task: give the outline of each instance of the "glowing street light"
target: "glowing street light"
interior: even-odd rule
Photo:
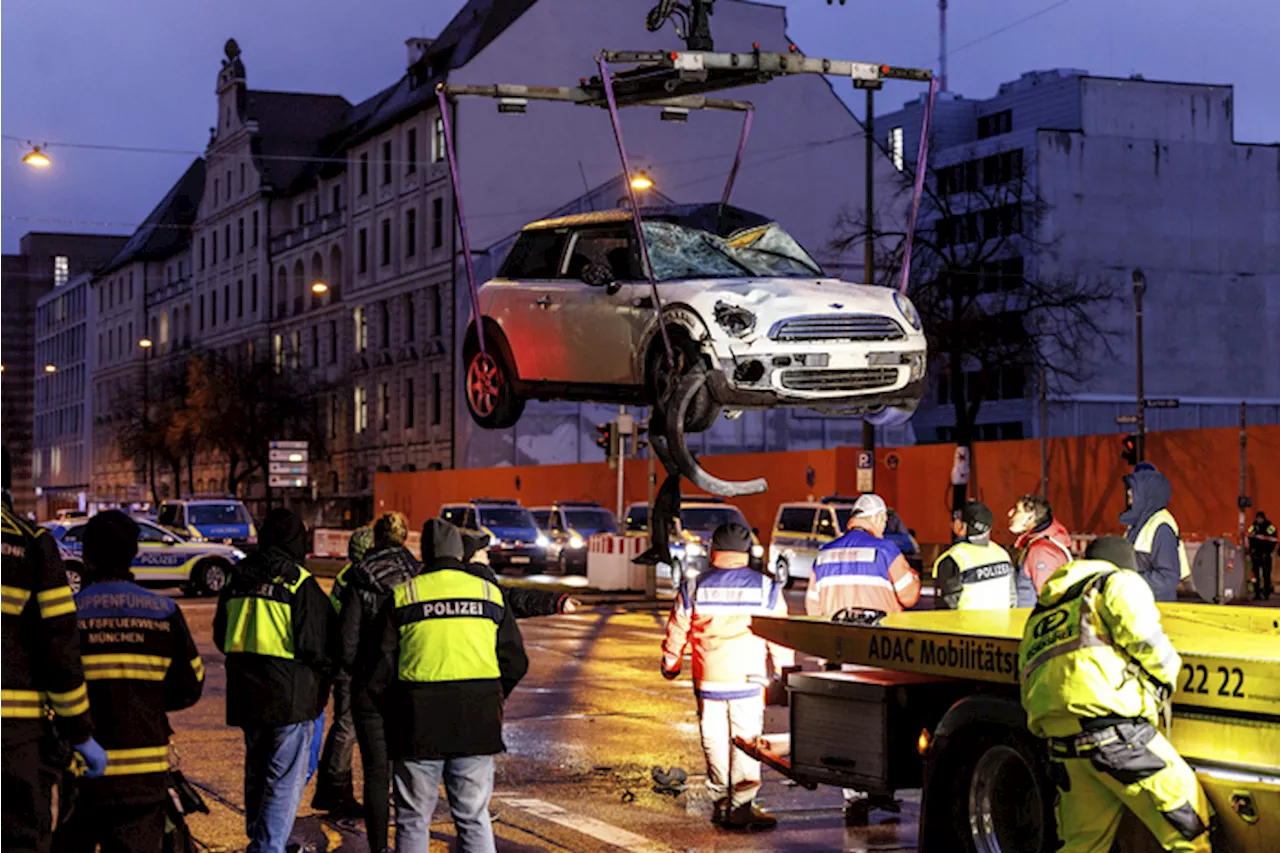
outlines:
[[[44,366],[44,371],[49,374],[56,373],[57,369],[56,365],[49,363]]]
[[[643,172],[638,172],[631,178],[630,185],[633,190],[642,192],[651,189],[654,185],[653,181]]]
[[[150,339],[144,337],[137,342],[139,346],[144,349],[148,349],[152,347],[153,343]]]
[[[315,281],[311,286],[312,292],[317,295],[321,295],[328,292],[329,288],[327,284],[322,281]]]
[[[23,163],[29,166],[42,169],[51,166],[51,160],[43,150],[38,145],[32,147],[32,150],[26,153],[23,158]]]

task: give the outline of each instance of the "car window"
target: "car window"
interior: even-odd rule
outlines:
[[[890,510],[888,514],[885,532],[888,535],[906,535],[907,531],[895,511]]]
[[[85,525],[82,524],[73,526],[67,529],[63,534],[60,541],[65,542],[79,542],[81,538]]]
[[[538,527],[543,530],[547,530],[550,519],[550,510],[531,510]]]
[[[703,507],[682,508],[680,514],[680,524],[686,530],[710,533],[723,524],[736,523],[744,526],[748,526],[745,518],[737,507],[725,506]]]
[[[553,532],[561,533],[565,531],[563,515],[560,511],[554,511],[550,519],[551,527]]]
[[[161,525],[170,526],[179,526],[184,525],[182,506],[177,504],[165,504],[161,506],[158,515],[158,521]]]
[[[704,230],[671,222],[647,221],[643,225],[649,255],[656,280],[663,281],[697,278],[730,278],[756,276],[781,277],[812,277],[822,275],[821,268],[795,240],[775,223],[744,229],[725,238]]]
[[[639,280],[639,266],[634,255],[633,229],[629,227],[611,227],[606,229],[587,229],[578,231],[572,236],[562,278],[581,282],[583,270],[590,264],[606,266],[611,270],[614,278],[620,281]]]
[[[162,543],[167,539],[171,539],[175,538],[172,532],[146,522],[138,522],[139,530],[139,542]]]
[[[838,511],[834,511],[829,508],[823,508],[819,515],[817,531],[819,535],[828,536],[834,536],[844,531],[845,528],[838,517]],[[852,510],[845,510],[845,522],[847,523],[847,514]]]
[[[188,523],[199,526],[206,525],[235,524],[241,525],[250,523],[251,519],[247,510],[243,505],[237,502],[196,504],[187,507]]]
[[[569,527],[582,534],[607,533],[617,533],[616,519],[613,513],[607,510],[599,508],[568,508],[563,511]]]
[[[648,522],[649,508],[645,505],[639,505],[629,509],[625,519],[625,526],[627,531],[632,532],[646,532],[649,526]]]
[[[785,507],[780,513],[777,527],[779,531],[808,534],[812,531],[816,510],[811,507]]]
[[[837,530],[843,533],[848,529],[849,522],[852,516],[852,507],[835,509]]]
[[[515,528],[530,528],[535,526],[533,518],[528,510],[520,507],[484,507],[479,510],[479,516],[481,524],[488,527]]]
[[[563,253],[569,230],[563,228],[526,230],[522,232],[512,247],[499,271],[499,277],[509,279],[555,279],[560,272]]]

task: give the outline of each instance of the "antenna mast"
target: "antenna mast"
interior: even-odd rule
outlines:
[[[947,0],[939,0],[939,35],[940,39],[939,46],[939,89],[943,92],[948,91],[947,59],[946,28],[946,22]]]

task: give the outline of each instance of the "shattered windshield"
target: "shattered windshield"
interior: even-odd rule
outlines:
[[[823,274],[819,265],[788,233],[775,223],[740,230],[726,238],[707,231],[669,222],[647,221],[643,225],[650,259],[657,281],[666,281],[695,278],[784,277],[815,277]]]

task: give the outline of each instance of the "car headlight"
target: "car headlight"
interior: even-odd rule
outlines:
[[[754,330],[756,323],[756,315],[747,309],[724,302],[719,300],[715,305],[713,315],[718,325],[728,334],[733,337],[742,337]]]
[[[500,545],[500,541],[496,535],[490,534],[489,541],[489,547],[496,547]]]
[[[685,551],[686,555],[692,557],[701,556],[706,553],[702,545],[698,543],[690,543],[686,546]]]
[[[245,552],[238,548],[232,548],[231,551],[233,557],[238,561],[245,559],[248,556]]]
[[[568,544],[571,549],[579,549],[583,547],[585,543],[581,536],[574,534],[568,539]]]
[[[909,298],[896,290],[893,295],[895,303],[898,309],[907,320],[914,330],[918,331],[922,329],[922,324],[920,316]]]
[[[536,539],[535,543],[537,547],[544,548],[548,547],[549,543],[548,538],[544,535],[539,534]]]
[[[752,546],[751,551],[751,556],[755,558],[759,558],[763,557],[764,551],[763,547],[758,544]]]
[[[926,357],[925,353],[914,353],[909,356],[910,376],[908,381],[914,383],[924,378],[926,371]]]

